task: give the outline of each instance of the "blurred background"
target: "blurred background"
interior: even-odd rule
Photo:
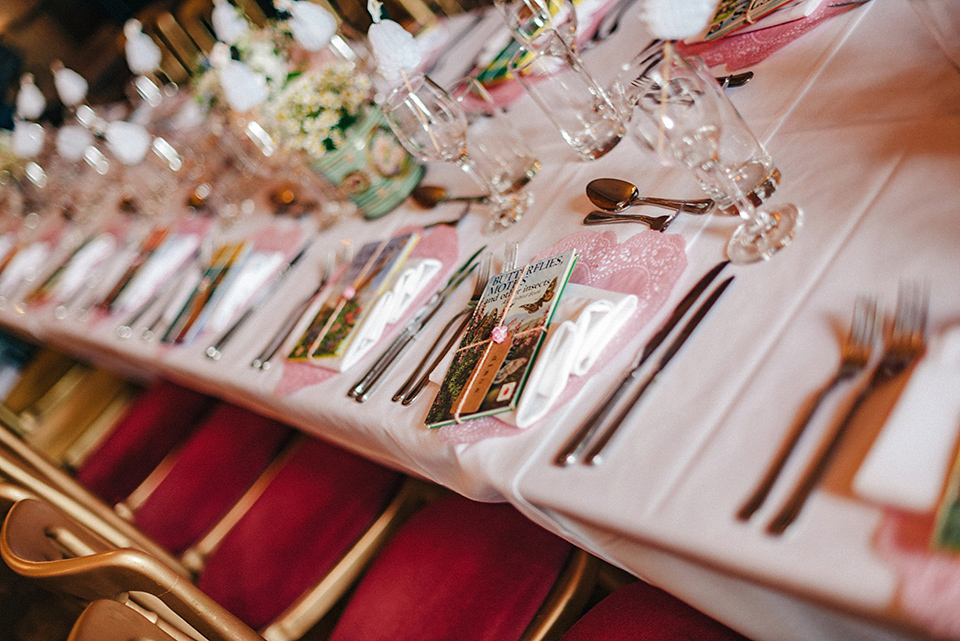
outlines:
[[[11,127],[10,113],[22,73],[30,72],[51,104],[45,119],[55,121],[59,109],[50,71],[50,62],[59,60],[86,78],[90,85],[88,97],[90,104],[96,104],[121,99],[125,85],[130,76],[123,55],[122,24],[131,17],[139,18],[155,38],[170,39],[169,51],[177,52],[182,59],[166,61],[165,70],[177,83],[185,80],[193,65],[191,49],[206,50],[207,45],[195,31],[185,32],[180,27],[206,19],[213,0],[0,0],[0,126]],[[454,13],[487,4],[487,0],[387,0],[384,4],[390,16],[414,32],[429,22],[431,16]],[[330,8],[358,33],[365,33],[370,22],[365,0],[313,0]],[[229,0],[239,7],[256,23],[276,15],[271,0]]]

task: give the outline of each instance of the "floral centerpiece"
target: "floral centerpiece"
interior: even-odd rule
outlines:
[[[380,111],[372,102],[373,82],[358,60],[345,59],[341,48],[324,46],[335,36],[336,20],[317,5],[300,0],[278,0],[282,18],[258,30],[238,22],[234,7],[220,3],[221,24],[229,24],[210,56],[201,63],[201,72],[195,75],[194,92],[200,102],[214,109],[226,108],[248,120],[255,120],[273,139],[274,145],[286,153],[301,155],[312,168],[356,204],[367,218],[376,218],[389,212],[404,200],[423,175],[423,167],[413,160],[394,137]]]
[[[320,159],[327,153],[342,148],[350,128],[357,123],[369,100],[372,83],[367,75],[356,71],[354,65],[344,62],[335,62],[294,75],[280,92],[266,104],[264,110],[284,144],[289,148],[305,151],[314,158]]]

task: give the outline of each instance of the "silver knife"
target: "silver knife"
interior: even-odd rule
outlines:
[[[586,453],[583,460],[584,464],[593,465],[602,462],[602,453],[628,414],[657,379],[659,375],[691,335],[699,324],[728,287],[735,277],[731,276],[720,284],[687,322],[681,331],[661,356],[654,369],[640,387],[623,407],[616,417],[600,435]]]
[[[629,385],[638,375],[642,367],[650,356],[662,343],[688,310],[727,265],[730,261],[723,261],[712,268],[685,294],[663,326],[647,343],[637,363],[623,378],[618,385],[597,407],[565,444],[555,458],[554,463],[562,467],[574,463],[578,460],[590,439],[594,435]]]

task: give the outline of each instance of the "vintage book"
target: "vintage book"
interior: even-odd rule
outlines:
[[[407,234],[383,241],[364,245],[344,272],[289,355],[290,360],[316,360],[341,357],[377,300],[390,285],[419,238],[419,234]]]
[[[216,250],[209,266],[163,336],[161,341],[178,343],[189,342],[202,330],[204,324],[212,309],[249,254],[252,245],[247,241],[225,244]]]
[[[427,427],[434,428],[482,416],[511,411],[515,408],[534,363],[559,300],[576,262],[576,254],[573,249],[563,253],[539,260],[520,269],[493,276],[488,283],[465,331],[450,366],[425,420]]]
[[[703,40],[714,40],[730,34],[742,27],[755,22],[760,18],[786,4],[792,0],[720,0],[715,14],[703,36]]]
[[[960,453],[958,453],[954,461],[952,469],[948,479],[946,490],[940,500],[936,514],[936,518],[931,542],[934,549],[952,553],[960,553]]]

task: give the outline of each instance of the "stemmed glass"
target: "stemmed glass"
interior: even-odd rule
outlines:
[[[656,139],[651,141],[658,152],[671,155],[691,171],[708,194],[719,202],[726,203],[744,219],[730,240],[727,249],[728,258],[735,263],[744,264],[766,259],[788,244],[802,224],[802,212],[792,204],[773,207],[757,206],[753,191],[756,185],[756,177],[740,160],[740,149],[729,149],[723,144],[725,137],[736,130],[735,140],[755,139],[718,84],[708,73],[673,52],[667,43],[663,61],[642,78],[644,85],[639,92],[638,106],[640,112],[653,121]]]
[[[576,37],[578,26],[577,16],[573,0],[495,0],[495,4],[501,12],[514,38],[533,51],[540,51],[554,45],[545,35],[554,30],[571,51],[576,51]]]
[[[500,192],[487,176],[479,170],[467,151],[467,120],[462,107],[453,97],[423,73],[404,77],[401,82],[389,92],[380,105],[391,128],[402,144],[411,154],[426,162],[437,161],[454,161],[483,188],[492,207],[494,219],[491,223],[491,229],[508,226],[520,219],[527,206],[526,198]]]

